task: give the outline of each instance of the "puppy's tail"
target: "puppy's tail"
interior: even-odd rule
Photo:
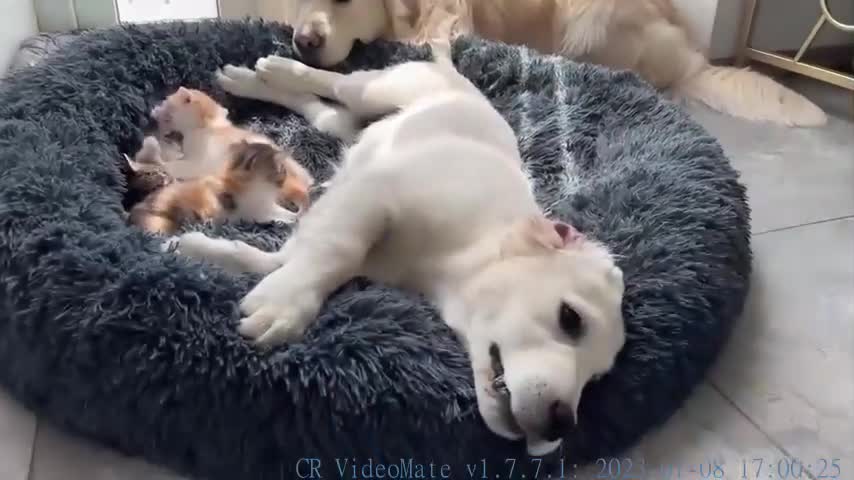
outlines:
[[[445,37],[437,37],[439,38],[434,38],[427,42],[433,52],[433,61],[440,65],[453,68],[454,64],[453,58],[451,56],[451,42],[449,38]]]
[[[451,52],[451,47],[449,42],[444,42],[432,41],[428,43],[431,47],[433,53],[434,61],[438,64],[447,67],[453,67]]]
[[[453,67],[452,54],[452,48],[451,43],[453,35],[453,29],[457,19],[449,18],[437,25],[432,37],[427,42],[431,48],[435,62],[440,65],[447,67]]]
[[[676,85],[674,90],[678,95],[698,101],[713,109],[733,116],[755,121],[765,121],[788,126],[812,127],[826,124],[827,116],[820,108],[803,96],[787,88],[768,77],[745,68],[714,66],[706,63],[694,74],[687,77]]]

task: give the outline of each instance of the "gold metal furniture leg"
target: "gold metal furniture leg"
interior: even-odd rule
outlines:
[[[757,4],[757,0],[745,0],[744,5],[744,10],[741,23],[737,48],[736,63],[737,66],[742,67],[747,64],[747,51],[752,32],[752,26]]]
[[[745,9],[741,27],[737,57],[737,64],[742,67],[749,61],[759,62],[815,79],[854,92],[854,75],[813,64],[801,60],[813,44],[817,35],[822,28],[829,25],[841,31],[854,33],[854,25],[844,23],[835,18],[829,10],[827,0],[819,0],[821,10],[820,15],[815,24],[795,55],[791,57],[750,47],[754,17],[758,0],[745,0]]]

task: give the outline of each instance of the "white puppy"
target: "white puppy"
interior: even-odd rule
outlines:
[[[491,431],[510,439],[526,438],[531,455],[542,455],[555,449],[566,432],[573,427],[583,388],[590,379],[609,371],[625,340],[621,311],[623,276],[606,247],[580,234],[572,226],[545,218],[522,171],[514,132],[487,99],[445,59],[438,63],[414,62],[376,71],[361,71],[346,75],[319,70],[286,58],[268,57],[258,61],[255,71],[230,66],[218,75],[221,85],[234,94],[278,103],[307,115],[319,126],[348,135],[355,118],[386,117],[368,126],[351,146],[328,191],[308,211],[280,252],[264,252],[243,243],[191,233],[177,238],[179,252],[236,270],[269,274],[243,299],[240,333],[266,346],[298,341],[332,291],[355,276],[365,276],[376,281],[422,293],[436,303],[445,322],[461,337],[471,358],[479,410]],[[338,101],[342,108],[321,104],[315,95]]]

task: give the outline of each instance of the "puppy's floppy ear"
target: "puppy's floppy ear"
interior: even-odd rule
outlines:
[[[583,237],[574,227],[566,223],[553,221],[540,216],[522,220],[513,225],[503,240],[501,247],[502,254],[506,256],[521,255],[532,255],[552,250],[565,248]]]
[[[193,96],[192,91],[182,86],[177,90],[178,98],[184,103],[191,103]]]

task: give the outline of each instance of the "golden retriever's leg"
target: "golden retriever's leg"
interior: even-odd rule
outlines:
[[[593,54],[604,47],[609,40],[609,32],[614,10],[613,2],[602,2],[576,12],[571,9],[560,14],[555,20],[557,22],[556,29],[559,33],[556,46],[557,53],[571,59],[581,59]]]

